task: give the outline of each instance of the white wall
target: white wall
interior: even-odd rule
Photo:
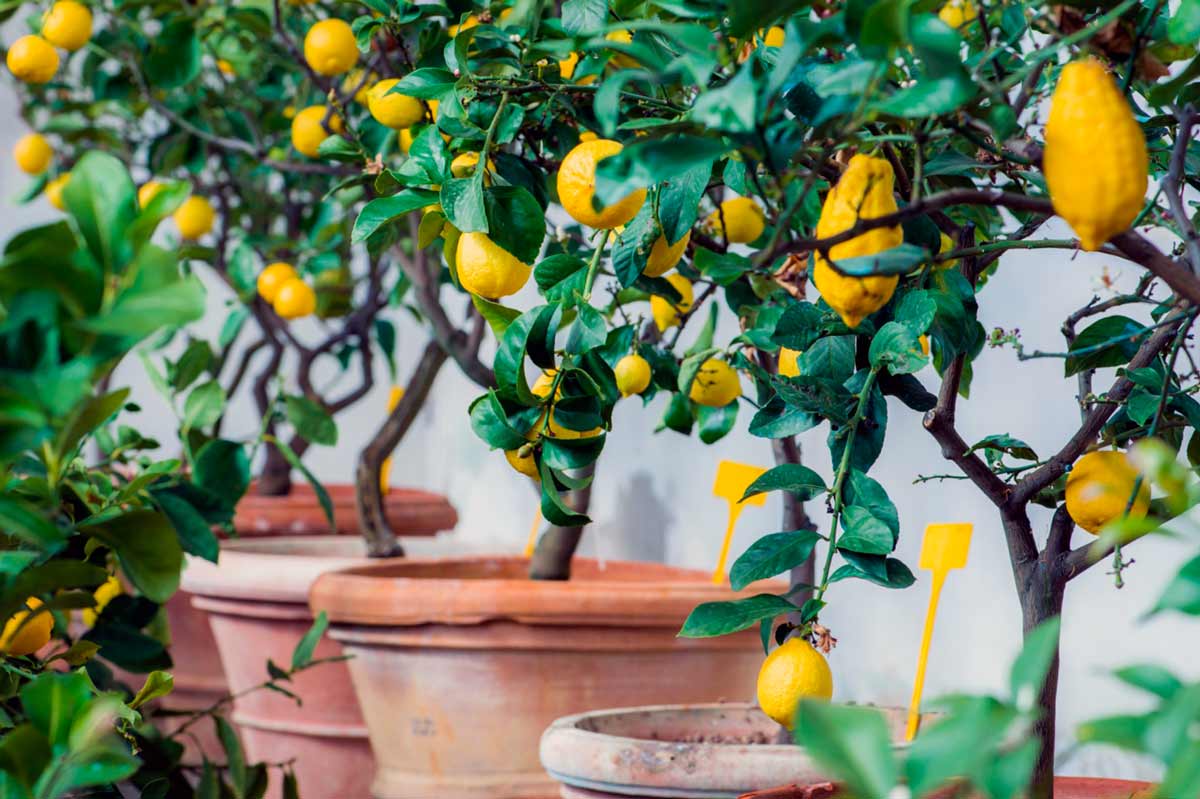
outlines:
[[[1020,618],[997,514],[964,480],[911,484],[916,475],[952,471],[914,413],[892,400],[885,453],[871,473],[887,487],[899,509],[904,532],[897,555],[915,569],[924,525],[940,521],[971,521],[976,528],[967,570],[953,574],[944,592],[925,696],[954,691],[1004,690],[1008,666],[1020,644]],[[711,447],[670,432],[652,434],[665,402],[661,397],[644,410],[636,399],[621,402],[599,470],[584,553],[609,558],[642,558],[711,569],[724,525],[724,506],[709,493],[716,462],[725,458],[770,465],[770,445],[743,432],[751,414],[744,407],[737,432]],[[1081,719],[1139,708],[1143,700],[1105,675],[1112,667],[1140,661],[1161,661],[1194,679],[1200,676],[1196,627],[1174,617],[1138,622],[1162,584],[1193,547],[1163,539],[1139,543],[1125,589],[1117,591],[1101,565],[1073,583],[1068,591],[1060,697],[1060,743],[1068,749],[1072,730]],[[462,519],[453,537],[472,547],[515,553],[523,546],[537,501],[527,482],[470,432],[466,407],[479,391],[450,366],[440,376],[429,404],[393,461],[392,484],[418,486],[448,494]],[[917,585],[899,593],[853,582],[836,584],[823,619],[841,642],[831,657],[839,700],[903,705],[907,704],[929,585],[920,573]],[[968,443],[989,433],[1008,432],[1029,442],[1043,457],[1058,448],[1078,423],[1073,381],[1063,379],[1061,359],[1019,363],[1011,349],[986,350],[976,363],[971,399],[960,404],[959,424]],[[1126,289],[1137,279],[1133,269],[1110,258],[1038,251],[1008,254],[982,294],[981,320],[986,327],[1019,328],[1027,348],[1060,351],[1064,345],[1057,327],[1066,314],[1088,301],[1106,267]],[[306,460],[323,480],[349,481],[357,452],[383,416],[388,386],[381,383],[363,403],[340,419],[341,442],[334,450],[315,448]],[[1087,748],[1066,756],[1059,772],[1143,777],[1154,773],[1125,756]],[[145,408],[142,429],[170,443],[175,422],[142,377],[135,359],[120,370],[119,383],[130,383]],[[773,496],[763,508],[749,508],[742,517],[733,550],[734,557],[759,535],[778,530],[779,499]],[[392,315],[401,332],[399,363],[402,375],[412,367],[424,339],[405,314]],[[31,208],[6,210],[0,224],[4,239],[25,224],[54,217],[48,203],[39,199]],[[6,152],[22,132],[10,91],[0,93],[0,145]],[[831,471],[822,428],[802,437],[807,463],[827,477]],[[229,434],[249,434],[254,424],[252,407],[244,396],[235,404]],[[9,198],[18,193],[26,180],[8,158],[0,158],[0,173]],[[209,336],[216,337],[224,295],[214,286]],[[825,509],[814,501],[809,510],[825,527]],[[936,388],[936,375],[928,369],[919,376],[929,388]],[[1035,525],[1044,531],[1049,515],[1035,508]],[[718,332],[727,341],[733,321],[726,315]],[[513,304],[527,308],[534,300],[528,289]],[[1076,545],[1089,536],[1078,530]]]

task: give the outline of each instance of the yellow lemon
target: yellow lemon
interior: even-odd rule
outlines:
[[[638,66],[638,61],[633,57],[624,53],[616,52],[610,59],[610,63],[621,68],[632,68]],[[607,34],[605,38],[610,41],[622,44],[631,44],[633,40],[633,35],[631,31],[627,30],[616,30]]]
[[[485,233],[469,232],[461,234],[457,246],[455,262],[460,283],[466,291],[490,299],[495,299],[513,294],[520,290],[529,279],[532,269],[495,243]]]
[[[138,188],[137,199],[140,208],[145,208],[158,194],[164,188],[161,183],[153,179],[151,179]]]
[[[951,252],[956,249],[957,245],[947,234],[941,233],[938,253],[943,254]],[[950,269],[955,267],[958,263],[958,259],[949,259],[951,260],[939,261],[936,265],[938,269]]]
[[[565,80],[570,80],[573,76],[576,68],[581,59],[579,52],[572,51],[565,57],[557,62],[561,77]]]
[[[46,197],[53,207],[61,211],[65,211],[65,204],[63,198],[63,192],[70,178],[70,173],[65,173],[56,177],[48,182],[43,190]]]
[[[425,111],[424,107],[418,99],[400,93],[388,92],[399,83],[399,79],[392,78],[377,82],[368,92],[368,108],[372,116],[381,124],[394,129],[408,128],[424,119]]]
[[[44,172],[49,166],[53,156],[53,149],[46,138],[38,133],[29,133],[19,139],[13,150],[13,157],[19,168],[24,172],[31,175],[38,175]]]
[[[518,472],[531,478],[536,481],[540,480],[538,466],[532,448],[529,449],[526,455],[521,456],[521,448],[505,451],[505,455],[506,459],[512,468]]]
[[[275,262],[268,265],[259,275],[256,282],[257,293],[269,304],[274,303],[280,288],[285,283],[300,276],[291,264],[284,262]]]
[[[738,398],[741,394],[741,386],[736,370],[726,362],[718,359],[707,359],[700,367],[692,383],[689,393],[689,398],[698,404],[710,407],[724,407]]]
[[[549,369],[542,372],[530,387],[531,393],[540,398],[545,398],[549,396],[557,371],[556,369]],[[556,393],[555,400],[561,395],[561,386]]]
[[[304,41],[304,54],[306,62],[316,73],[327,76],[341,75],[354,67],[359,58],[359,52],[355,36],[350,25],[341,19],[332,18],[320,21],[309,28]]]
[[[462,153],[454,158],[450,166],[452,175],[457,178],[464,178],[473,174],[480,160],[480,154],[474,151]],[[487,165],[487,169],[490,171],[495,171],[495,164],[489,157]],[[484,179],[485,184],[490,184],[491,180],[489,174],[485,172]]]
[[[649,362],[640,355],[634,353],[625,356],[618,361],[614,369],[617,386],[622,395],[626,397],[641,393],[650,385],[652,374]]]
[[[354,101],[365,107],[368,103],[370,90],[377,81],[375,73],[368,73],[359,67],[347,73],[341,84],[341,93],[346,94],[352,91]]]
[[[680,293],[681,298],[678,304],[674,305],[665,298],[656,295],[651,297],[651,312],[656,325],[660,331],[664,331],[679,324],[681,315],[690,310],[694,300],[694,296],[691,282],[677,272],[664,278]]]
[[[297,276],[282,282],[277,288],[272,302],[272,306],[277,314],[284,319],[296,319],[310,315],[316,311],[316,295],[313,289],[302,279]]]
[[[570,216],[582,224],[599,229],[610,229],[626,224],[638,213],[646,197],[646,190],[639,189],[601,210],[596,210],[593,205],[596,185],[596,168],[599,161],[619,153],[624,147],[618,142],[606,139],[597,139],[581,143],[572,149],[562,161],[557,178],[557,190],[560,203]]]
[[[459,32],[475,27],[479,24],[479,18],[474,14],[470,14],[462,23],[451,25],[447,28],[447,32],[450,38],[456,37]]]
[[[807,698],[828,700],[832,697],[833,687],[832,674],[825,657],[806,640],[798,637],[791,637],[764,659],[757,681],[757,697],[759,705],[765,714],[788,729],[792,727],[795,710],[800,701]]]
[[[1053,94],[1045,134],[1043,170],[1055,212],[1068,222],[1077,235],[1084,250],[1096,251],[1111,237],[1128,229],[1144,204],[1148,180],[1148,155],[1143,133],[1123,93],[1102,64],[1092,57],[1069,64],[1062,69]]]
[[[751,197],[735,197],[721,203],[720,210],[712,212],[707,220],[718,236],[722,236],[730,243],[751,243],[761,236],[765,227],[765,218],[762,209]]]
[[[927,357],[930,355],[930,343],[928,335],[921,335],[919,338],[919,342],[923,355]]]
[[[852,157],[846,171],[826,196],[816,230],[817,238],[826,238],[852,228],[859,220],[885,216],[897,211],[897,205],[893,192],[894,174],[890,163],[883,159],[859,154]],[[865,317],[883,307],[891,298],[899,279],[896,275],[884,276],[854,277],[843,275],[835,270],[818,250],[814,255],[813,281],[826,303],[838,313],[849,328],[857,327]],[[895,247],[902,243],[903,233],[900,225],[876,228],[829,248],[828,256],[834,260],[870,255]]]
[[[42,84],[49,82],[56,74],[59,64],[59,55],[52,45],[40,36],[26,35],[16,40],[9,49],[6,58],[7,67],[17,79],[27,83]]]
[[[227,76],[232,76],[236,75],[236,71],[231,62],[224,59],[219,59],[217,62],[217,69],[223,74]]]
[[[950,0],[938,11],[938,17],[950,27],[957,29],[977,18],[978,11],[974,3],[970,0]]]
[[[9,655],[23,656],[35,653],[49,642],[53,628],[53,616],[48,612],[33,614],[43,603],[37,597],[29,597],[25,603],[25,610],[19,610],[5,623],[3,631],[0,635],[0,650]],[[26,623],[24,621],[32,615],[31,619]]]
[[[398,142],[401,152],[407,154],[409,151],[413,142],[413,136],[411,128],[400,129],[398,133]]]
[[[799,370],[798,359],[801,354],[797,351],[785,347],[780,349],[778,360],[778,373],[783,376],[788,377],[795,377],[799,375]]]
[[[41,36],[53,45],[69,51],[78,50],[88,43],[92,33],[93,19],[91,11],[85,6],[73,0],[58,0],[44,16]]]
[[[657,277],[661,276],[677,265],[684,253],[690,240],[690,230],[681,239],[673,244],[668,244],[665,235],[661,235],[655,240],[648,258],[644,274],[651,277]]]
[[[211,231],[215,220],[215,210],[210,202],[206,198],[193,195],[187,198],[174,213],[173,218],[182,237],[187,240],[196,240]]]
[[[123,587],[119,579],[111,575],[105,582],[94,591],[93,596],[95,603],[95,607],[82,609],[82,619],[89,628],[95,625],[100,615],[110,601],[123,592]]]
[[[1065,493],[1067,510],[1073,520],[1081,527],[1097,535],[1107,523],[1123,516],[1133,494],[1139,473],[1123,451],[1092,451],[1077,460],[1068,476]],[[1146,515],[1150,500],[1150,491],[1144,480],[1130,511],[1130,516],[1139,517]]]
[[[769,47],[782,47],[786,40],[786,33],[783,27],[777,26],[772,26],[766,32],[762,34],[762,41],[764,46]]]
[[[291,125],[291,137],[293,146],[298,152],[311,158],[319,156],[319,146],[329,135],[338,134],[343,130],[342,119],[335,113],[330,115],[328,121],[328,131],[323,123],[327,112],[327,107],[323,105],[313,105],[303,109],[294,115]]]
[[[597,134],[591,131],[585,131],[580,131],[579,138],[579,142],[588,142],[597,140],[599,138]]]

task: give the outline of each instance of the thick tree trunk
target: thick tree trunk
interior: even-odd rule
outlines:
[[[584,526],[562,527],[553,526],[538,539],[530,564],[529,574],[531,579],[540,580],[566,580],[570,579],[571,563],[583,533]],[[585,487],[571,492],[568,503],[575,512],[586,514],[590,506],[592,482]],[[596,465],[594,462],[583,471],[594,479]]]
[[[1040,716],[1034,727],[1034,734],[1041,740],[1041,750],[1031,779],[1029,799],[1053,799],[1056,708],[1060,661],[1056,642],[1055,653],[1038,699]],[[1065,584],[1056,568],[1046,563],[1049,559],[1042,557],[1029,571],[1020,587],[1023,622],[1023,632],[1026,636],[1044,622],[1061,615],[1063,605]]]

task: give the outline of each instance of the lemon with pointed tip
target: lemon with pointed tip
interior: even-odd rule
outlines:
[[[750,243],[759,238],[765,229],[765,216],[757,202],[748,197],[736,197],[722,202],[719,210],[715,210],[709,215],[708,222],[718,235],[730,243]]]
[[[19,168],[24,172],[31,175],[39,175],[46,171],[50,164],[53,157],[53,149],[46,138],[38,133],[28,133],[17,141],[13,150],[13,157]]]
[[[826,659],[809,641],[794,635],[767,656],[760,669],[757,681],[757,697],[759,705],[765,714],[786,728],[791,729],[797,705],[803,699],[830,700],[833,692],[832,674]]]
[[[486,234],[478,232],[470,232],[460,235],[457,246],[455,260],[459,282],[466,291],[488,299],[496,299],[514,294],[524,287],[532,272],[532,268],[498,245]]]
[[[650,301],[652,316],[659,331],[664,331],[679,324],[681,316],[689,311],[694,301],[694,295],[691,282],[682,275],[675,273],[664,278],[679,292],[681,298],[677,303],[673,303],[666,298],[656,295],[652,296]]]
[[[43,191],[46,197],[52,206],[60,211],[66,211],[63,196],[63,192],[70,178],[70,173],[64,173],[48,181]]]
[[[683,237],[673,244],[668,243],[665,235],[660,235],[655,241],[651,249],[643,274],[652,277],[659,277],[666,273],[676,266],[685,252],[690,239],[691,231],[685,233]]]
[[[359,52],[355,36],[350,25],[341,19],[331,18],[317,22],[309,28],[304,40],[304,52],[305,60],[313,71],[323,76],[334,76],[343,74],[355,66],[359,58]]]
[[[43,84],[49,82],[55,75],[59,66],[59,56],[53,45],[40,36],[34,35],[27,35],[19,38],[10,47],[6,56],[6,63],[13,76],[24,82],[34,84]]]
[[[1140,474],[1124,452],[1106,450],[1087,453],[1077,460],[1067,478],[1065,493],[1067,511],[1076,524],[1094,534],[1099,534],[1104,526],[1112,520],[1123,517],[1131,499],[1135,500],[1129,514],[1134,517],[1144,516],[1149,508],[1150,494],[1148,484],[1143,480],[1134,499],[1134,488]]]
[[[159,181],[152,179],[138,187],[137,198],[139,208],[145,208],[164,187]]]
[[[535,456],[532,448],[528,449],[525,455],[520,454],[523,448],[519,448],[505,451],[505,455],[506,459],[512,468],[518,472],[536,481],[540,481],[540,476]]]
[[[390,91],[399,83],[399,79],[391,78],[376,82],[368,93],[367,99],[368,109],[374,119],[384,126],[397,130],[408,128],[424,119],[425,109],[420,100],[405,94]]]
[[[183,239],[188,240],[196,240],[211,231],[215,220],[215,210],[210,202],[204,197],[193,195],[185,200],[173,214],[174,221]]]
[[[70,51],[78,50],[87,44],[91,37],[93,25],[93,15],[88,7],[74,0],[59,0],[44,14],[41,35],[52,45]]]
[[[689,391],[689,398],[697,404],[709,407],[724,407],[737,399],[741,394],[741,386],[736,370],[725,361],[717,359],[707,359],[700,367],[696,374]]]
[[[294,277],[284,281],[278,286],[271,306],[279,316],[285,319],[291,320],[309,316],[315,312],[317,304],[315,290],[299,277]]]
[[[898,208],[893,192],[894,174],[891,164],[885,159],[859,154],[852,157],[844,174],[826,196],[816,230],[817,238],[826,238],[853,228],[860,220],[880,217],[895,213]],[[855,328],[868,316],[886,305],[894,293],[899,279],[897,275],[858,277],[843,275],[831,266],[824,253],[818,250],[814,255],[813,281],[825,302],[838,313],[848,327]],[[897,226],[876,228],[830,247],[827,254],[833,261],[875,254],[900,245],[903,240],[902,228]]]
[[[798,361],[800,354],[798,351],[784,347],[781,347],[778,359],[778,373],[783,376],[788,377],[796,377],[800,373]]]
[[[118,578],[110,575],[106,581],[93,592],[93,597],[95,604],[93,608],[84,608],[81,613],[82,619],[88,627],[94,627],[103,611],[112,600],[123,592],[123,586]]]
[[[621,358],[614,367],[614,372],[618,389],[624,397],[640,394],[650,385],[652,372],[649,362],[639,354],[631,353]]]
[[[35,597],[29,597],[25,603],[25,608],[16,612],[5,624],[0,637],[0,650],[9,655],[24,656],[35,653],[47,644],[51,637],[54,621],[50,612],[35,613],[43,604],[41,600]]]
[[[1042,166],[1054,211],[1070,225],[1079,238],[1082,249],[1092,251],[1100,249],[1111,237],[1128,229],[1140,212],[1144,202],[1148,183],[1148,155],[1144,135],[1123,92],[1103,65],[1095,58],[1087,58],[1063,66],[1051,99],[1049,116],[1045,128],[1045,144]]]
[[[274,303],[280,288],[285,283],[299,277],[298,273],[290,263],[282,262],[275,262],[268,265],[259,275],[256,282],[257,293],[269,304]]]
[[[291,125],[291,138],[293,146],[300,153],[311,158],[318,157],[320,144],[331,135],[340,133],[344,128],[340,116],[335,113],[328,114],[327,130],[325,122],[328,111],[326,105],[314,105],[302,109],[293,117]]]
[[[596,139],[591,141],[582,142],[572,149],[562,161],[556,181],[559,202],[570,216],[582,224],[597,229],[610,229],[626,224],[634,218],[643,204],[646,196],[646,189],[638,189],[598,211],[593,205],[596,186],[596,171],[598,163],[621,152],[623,145],[618,142],[607,139]]]

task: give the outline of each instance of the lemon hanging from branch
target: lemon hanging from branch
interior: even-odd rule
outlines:
[[[833,683],[831,671],[825,658],[808,640],[793,635],[767,657],[761,667],[757,682],[757,700],[763,712],[782,726],[791,729],[796,707],[802,699],[810,698],[828,700],[832,697]]]
[[[1143,480],[1134,499],[1134,489],[1140,474],[1122,451],[1094,451],[1083,456],[1075,463],[1067,478],[1065,494],[1067,511],[1076,524],[1094,534],[1099,534],[1106,524],[1125,515],[1126,509],[1130,507],[1130,500],[1135,499],[1129,512],[1132,517],[1145,516],[1149,506],[1150,496],[1148,485]]]
[[[326,76],[336,76],[347,72],[357,64],[359,56],[358,46],[351,25],[340,19],[333,18],[319,21],[309,29],[304,39],[304,54],[306,62],[316,73]]]
[[[624,147],[618,142],[606,139],[596,139],[581,143],[571,150],[562,161],[557,179],[557,190],[560,203],[570,216],[582,224],[597,229],[611,229],[628,223],[636,216],[646,197],[646,189],[638,189],[617,201],[598,210],[594,206],[596,183],[596,170],[599,162],[620,152]]]
[[[532,268],[498,245],[486,234],[478,232],[468,232],[461,235],[458,241],[455,260],[460,283],[466,291],[488,299],[496,299],[514,294],[526,284],[532,272]]]

